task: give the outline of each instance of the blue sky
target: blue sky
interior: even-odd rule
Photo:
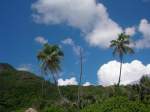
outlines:
[[[36,37],[41,37],[51,43],[59,44],[64,52],[65,56],[62,62],[62,72],[60,77],[64,79],[74,77],[78,80],[79,72],[79,63],[78,65],[79,58],[73,50],[72,45],[64,44],[61,42],[69,38],[74,42],[74,47],[81,46],[83,47],[85,55],[84,69],[84,73],[83,82],[87,81],[95,84],[99,82],[97,75],[97,73],[100,67],[109,62],[116,59],[112,55],[112,50],[107,47],[108,46],[103,45],[105,39],[105,35],[102,40],[96,37],[96,42],[93,40],[95,35],[90,32],[97,30],[97,26],[94,30],[95,24],[100,24],[104,22],[102,18],[109,14],[109,17],[106,17],[106,25],[112,24],[112,22],[118,25],[114,25],[116,32],[118,32],[127,28],[132,27],[135,33],[131,36],[134,41],[142,40],[141,44],[134,47],[135,51],[135,55],[126,56],[123,62],[131,62],[135,59],[143,63],[144,67],[150,63],[150,46],[146,45],[150,42],[150,37],[148,37],[150,34],[150,12],[149,14],[150,6],[150,1],[146,0],[101,0],[96,2],[92,2],[96,8],[99,4],[103,5],[98,13],[95,14],[95,18],[84,18],[85,13],[80,15],[75,12],[67,11],[66,5],[60,5],[53,7],[53,11],[57,13],[56,19],[57,18],[59,22],[55,22],[54,18],[50,19],[48,18],[54,15],[51,8],[46,13],[45,7],[51,6],[51,0],[46,0],[50,5],[37,4],[37,2],[43,0],[1,0],[0,7],[1,7],[0,14],[1,14],[0,19],[0,62],[8,63],[18,68],[25,67],[38,74],[39,74],[39,65],[36,58],[36,53],[40,50],[42,46],[39,42],[35,41]],[[41,16],[45,14],[49,20],[46,22]],[[85,0],[81,0],[80,6],[84,5]],[[82,8],[75,7],[70,9],[74,9],[74,8],[82,11]],[[75,16],[80,16],[77,18],[68,13],[74,13]],[[33,17],[35,15],[42,18],[38,19]],[[142,23],[144,24],[139,32],[139,28]],[[107,9],[107,11],[103,14],[103,9]],[[89,17],[95,10],[86,16]],[[39,8],[39,6],[45,6],[43,9]],[[91,22],[93,19],[99,23]],[[90,8],[86,11],[90,13],[90,9],[93,10]],[[143,32],[142,28],[147,31],[148,32]],[[41,15],[39,11],[43,10]],[[64,15],[66,11],[68,15]],[[94,19],[97,17],[99,21]],[[103,33],[107,34],[107,30]],[[63,13],[62,9],[65,9]],[[100,19],[96,16],[100,16]],[[109,23],[109,19],[112,21]],[[111,33],[110,29],[108,33]],[[101,34],[95,34],[99,36]],[[90,1],[95,1],[93,0],[87,0]],[[91,6],[88,4],[89,8]],[[84,10],[87,8],[86,6]],[[62,19],[58,17],[62,17]],[[90,22],[89,26],[88,22]],[[144,41],[141,39],[145,39]],[[66,1],[62,0],[64,2]]]

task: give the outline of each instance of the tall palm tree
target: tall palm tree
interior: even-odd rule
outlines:
[[[57,87],[60,97],[63,98],[59,87],[58,85],[57,76],[60,71],[61,71],[61,67],[60,66],[61,60],[64,56],[63,52],[61,50],[58,46],[59,45],[51,45],[47,43],[45,45],[44,43],[43,49],[38,53],[37,58],[40,62],[41,64],[41,68],[44,73],[44,75],[48,75],[50,72],[53,78],[54,83]]]
[[[122,71],[123,57],[125,54],[130,54],[134,53],[134,51],[130,46],[129,47],[130,43],[129,35],[124,34],[126,33],[123,33],[119,34],[118,38],[116,40],[112,40],[111,43],[110,48],[111,46],[114,50],[113,51],[113,55],[118,55],[120,59],[120,70],[118,84],[117,83],[118,87],[120,84]]]

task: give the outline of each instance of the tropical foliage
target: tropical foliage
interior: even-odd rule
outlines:
[[[65,102],[61,99],[59,97],[56,86],[53,84],[46,81],[45,86],[47,89],[45,97],[42,96],[41,89],[41,85],[43,81],[43,79],[39,77],[38,77],[34,74],[28,72],[18,71],[13,69],[9,69],[2,72],[0,72],[0,112],[23,112],[27,109],[31,107],[35,109],[39,112],[77,112],[77,103],[76,105],[78,86],[71,86],[61,87],[62,92],[64,93],[65,97],[67,97],[70,102],[71,103],[62,103]],[[149,109],[150,103],[150,90],[149,92],[150,84],[150,78],[148,77],[142,77],[140,83],[138,84],[124,86],[120,86],[119,93],[119,95],[116,90],[116,86],[111,86],[107,87],[97,86],[81,87],[82,91],[80,95],[82,109],[79,111],[84,112],[118,112],[149,112],[150,108]],[[144,96],[142,100],[143,101],[140,101],[141,91],[141,84],[143,87],[144,92],[143,90],[142,96]],[[108,110],[113,109],[110,111]]]
[[[119,75],[118,86],[120,85],[121,78],[122,68],[123,60],[123,56],[126,54],[130,54],[134,53],[133,49],[129,46],[130,44],[130,42],[129,35],[124,34],[126,33],[121,33],[116,40],[112,40],[111,43],[110,48],[111,46],[114,50],[113,51],[113,55],[118,55],[120,59],[120,71]]]

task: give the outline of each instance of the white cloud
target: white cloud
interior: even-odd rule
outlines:
[[[109,47],[110,41],[117,38],[118,35],[121,31],[122,33],[122,28],[114,21],[110,18],[106,7],[101,3],[96,3],[96,1],[94,0],[38,0],[38,1],[31,5],[34,12],[33,17],[35,22],[36,21],[38,23],[42,23],[47,25],[54,24],[58,24],[65,23],[69,26],[77,28],[81,30],[85,35],[85,39],[90,45],[105,48]]]
[[[118,34],[122,32],[122,28],[114,21],[110,18],[106,8],[103,4],[99,3],[98,5],[97,3],[97,14],[99,15],[97,23],[94,28],[86,37],[86,39],[91,46],[97,46],[103,48],[108,48],[110,44],[110,41],[117,38]]]
[[[76,45],[74,41],[70,38],[67,38],[64,40],[60,42],[66,45],[70,45],[75,53],[75,54],[79,56],[80,52],[80,48],[82,48],[78,45]]]
[[[125,85],[137,81],[144,75],[149,74],[150,77],[150,64],[146,65],[142,64],[142,62],[138,60],[135,60],[130,63],[124,63],[123,66],[122,71],[121,84]],[[117,84],[119,75],[119,72],[120,62],[118,62],[114,60],[112,61],[111,61],[105,64],[100,67],[97,73],[99,81],[99,85],[100,84],[104,86],[113,85],[113,84]]]
[[[105,21],[102,21],[96,25],[92,32],[87,35],[86,38],[87,42],[92,46],[96,46],[102,48],[108,48],[110,45],[110,41],[117,38],[119,33],[123,32],[122,31],[121,27],[119,27],[119,25],[113,21],[109,19]]]
[[[146,19],[142,19],[140,22],[140,23],[137,28],[133,26],[134,27],[129,27],[125,29],[125,33],[131,36],[134,36],[137,32],[142,35],[139,39],[135,40],[135,42],[133,43],[131,43],[131,47],[139,49],[150,48],[150,43],[149,45],[150,41],[150,22]]]
[[[125,29],[125,33],[130,36],[131,36],[135,35],[136,31],[136,28],[134,27],[129,27]]]
[[[31,71],[32,69],[32,65],[30,64],[24,64],[20,65],[17,69],[17,70],[22,71]]]
[[[41,36],[39,36],[35,38],[35,40],[37,43],[44,44],[48,42],[48,40],[47,40],[43,37]]]
[[[33,3],[32,6],[33,14],[33,18],[35,22],[48,25],[55,24],[60,24],[64,23],[71,27],[78,28],[84,35],[86,41],[92,46],[103,48],[108,48],[110,44],[110,41],[117,38],[119,33],[125,31],[125,33],[131,36],[135,36],[133,35],[135,34],[137,29],[134,27],[128,27],[123,30],[121,26],[110,17],[106,7],[101,3],[96,2],[96,0],[37,0],[37,2]],[[139,26],[138,31],[143,35],[143,39],[137,40],[135,45],[132,45],[136,48],[150,48],[150,24],[147,19],[142,19]]]
[[[88,86],[92,85],[90,82],[86,82],[82,85],[84,86]]]
[[[62,78],[58,79],[58,85],[61,86],[74,85],[78,85],[78,83],[75,77],[71,77],[73,78],[63,80]]]
[[[150,41],[150,22],[147,21],[149,20],[143,19],[142,19],[139,25],[139,29],[138,27],[139,32],[143,35],[143,38],[136,41],[135,43],[135,47],[141,49],[146,48],[150,48],[150,43],[149,45]]]
[[[92,23],[98,18],[94,18],[97,16],[96,7],[96,5],[95,0],[36,0],[38,1],[33,4],[32,3],[32,8],[35,12],[33,15],[34,20],[38,23],[50,24],[54,24],[67,23],[69,26],[76,27],[83,30],[88,29],[90,26],[91,28],[91,23]]]
[[[74,41],[70,38],[66,38],[66,39],[62,41],[63,44],[70,45],[74,45]]]
[[[63,78],[58,79],[58,85],[61,86],[75,85],[78,85],[78,83],[75,77],[71,77],[70,79],[61,79]],[[82,85],[84,86],[88,86],[93,85],[89,82],[86,82]]]

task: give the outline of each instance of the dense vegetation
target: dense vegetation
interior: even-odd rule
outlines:
[[[65,97],[65,100],[62,100],[59,96],[56,86],[29,72],[15,70],[14,68],[7,64],[0,64],[0,112],[23,112],[27,109],[31,107],[35,109],[39,112],[77,112],[77,95],[78,87],[76,86],[70,86],[62,87],[60,88],[64,97]],[[81,91],[80,108],[81,112],[149,112],[150,110],[150,79],[147,77],[143,77],[140,82],[139,84],[130,85],[126,86],[120,86],[119,90],[117,86],[111,86],[107,87],[97,86],[81,87]],[[42,82],[44,85],[44,89],[42,92]]]
[[[137,101],[129,101],[128,98],[124,97],[113,97],[105,101],[101,104],[94,104],[87,107],[82,110],[82,112],[148,112],[150,111],[150,107],[149,105],[145,105]]]

